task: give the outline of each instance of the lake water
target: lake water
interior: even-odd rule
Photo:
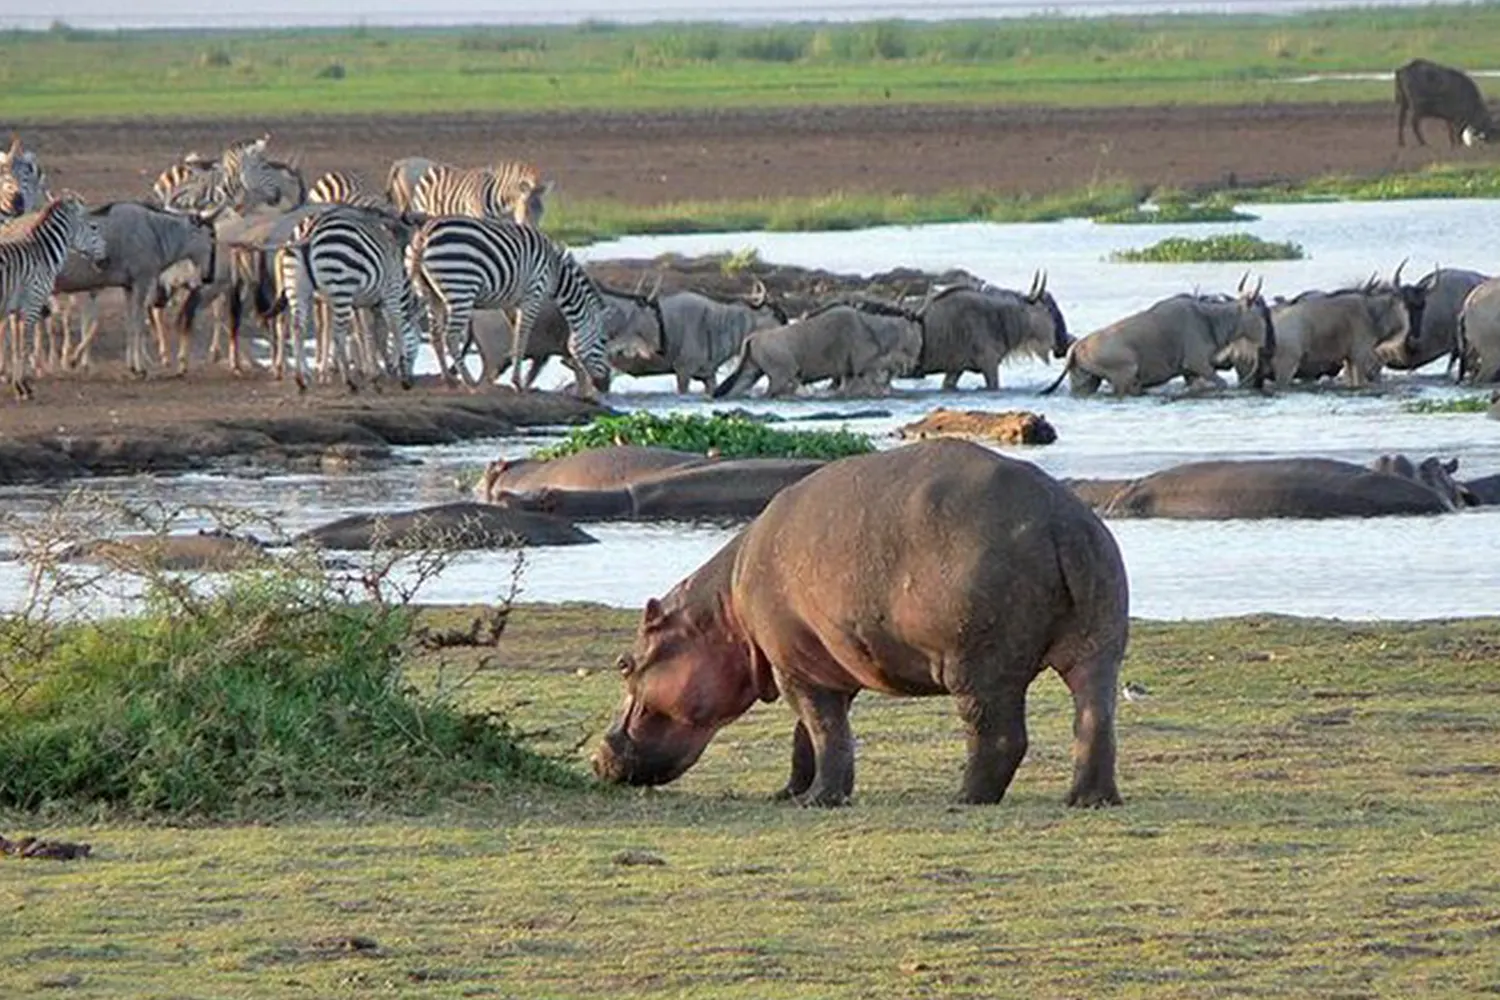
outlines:
[[[1269,398],[1236,393],[1187,400],[1170,392],[1131,400],[1036,396],[1058,368],[1030,360],[1002,370],[1002,393],[939,392],[935,380],[898,383],[898,391],[883,400],[845,401],[816,396],[772,404],[758,399],[719,404],[669,394],[670,378],[618,379],[617,406],[697,412],[739,404],[794,419],[817,412],[883,409],[890,415],[846,421],[891,447],[894,428],[938,406],[1038,409],[1059,429],[1057,444],[1015,453],[1058,476],[1131,477],[1185,461],[1219,457],[1326,456],[1364,463],[1389,451],[1459,457],[1466,478],[1500,472],[1500,423],[1477,415],[1418,415],[1402,411],[1403,401],[1457,396],[1440,370],[1390,377],[1380,393],[1300,389]],[[1440,517],[1326,521],[1111,521],[1130,572],[1135,614],[1160,619],[1199,618],[1264,611],[1361,619],[1467,616],[1500,612],[1500,507]],[[1157,227],[1100,226],[1079,221],[1036,225],[967,224],[820,234],[752,233],[626,239],[579,251],[587,259],[756,248],[765,260],[868,274],[905,264],[937,272],[958,265],[997,283],[1025,289],[1035,268],[1043,268],[1075,334],[1079,335],[1181,290],[1232,291],[1244,265],[1131,265],[1106,262],[1110,250],[1150,243],[1165,234]],[[1429,202],[1252,207],[1260,222],[1191,227],[1202,234],[1240,229],[1304,244],[1310,259],[1256,266],[1269,292],[1285,293],[1358,281],[1410,257],[1409,276],[1435,264],[1486,270],[1498,206],[1484,201]],[[532,438],[404,450],[423,464],[353,477],[291,476],[244,479],[202,475],[91,481],[88,488],[133,501],[152,500],[168,507],[208,501],[280,516],[284,529],[295,531],[353,512],[409,507],[452,499],[460,472],[497,456],[520,456],[538,443]],[[589,600],[630,607],[666,590],[728,539],[730,530],[712,525],[587,525],[602,545],[527,552],[523,599]],[[508,583],[513,557],[502,552],[468,554],[426,593],[432,601],[493,599]],[[37,516],[71,488],[0,488],[0,506]],[[23,576],[18,565],[0,563],[0,606],[15,606]],[[543,381],[565,382],[560,365]]]

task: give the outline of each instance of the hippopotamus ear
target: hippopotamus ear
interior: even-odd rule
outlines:
[[[654,598],[648,598],[643,611],[643,627],[649,629],[662,623],[665,617],[664,611],[660,601]]]
[[[1441,463],[1442,467],[1447,473],[1452,474],[1458,470],[1459,464],[1459,459],[1455,457],[1446,462]]]

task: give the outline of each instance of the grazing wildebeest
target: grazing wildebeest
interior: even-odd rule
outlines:
[[[1046,277],[1038,273],[1026,295],[999,288],[972,289],[957,285],[938,292],[923,306],[923,343],[914,378],[943,373],[943,389],[952,391],[965,371],[977,371],[983,376],[987,391],[999,390],[999,365],[1010,355],[1020,353],[1046,359],[1049,349],[1054,358],[1065,358],[1071,342],[1063,315],[1046,287]]]
[[[709,396],[716,391],[718,370],[739,353],[746,337],[754,332],[787,324],[788,316],[769,297],[764,285],[757,281],[750,296],[740,301],[724,302],[694,291],[682,291],[660,298],[656,290],[644,297],[635,297],[637,321],[610,342],[611,364],[630,375],[674,374],[679,394],[690,392],[692,379],[702,381]]]
[[[846,393],[889,386],[891,377],[910,373],[921,353],[921,316],[900,308],[865,300],[854,303],[835,303],[812,312],[798,322],[753,333],[745,338],[735,370],[712,394],[716,398],[747,392],[764,375],[768,377],[767,396],[793,395],[800,386],[831,378]]]
[[[1419,127],[1423,118],[1437,118],[1447,123],[1450,145],[1455,146],[1461,141],[1468,147],[1479,141],[1489,142],[1494,129],[1488,108],[1475,82],[1464,72],[1423,59],[1414,59],[1395,71],[1395,96],[1398,109],[1398,145],[1403,145],[1407,118],[1410,113],[1412,131],[1420,145],[1427,145]]]
[[[1226,384],[1216,371],[1216,364],[1234,355],[1243,344],[1257,359],[1253,384],[1258,390],[1266,377],[1276,348],[1276,335],[1271,313],[1260,293],[1261,284],[1247,290],[1248,275],[1240,281],[1238,297],[1182,295],[1171,297],[1072,343],[1062,374],[1041,393],[1050,394],[1069,376],[1074,395],[1091,395],[1107,380],[1117,395],[1133,395],[1182,375],[1191,388],[1202,382],[1222,389]]]
[[[1447,356],[1452,367],[1458,336],[1459,315],[1470,291],[1490,277],[1479,272],[1450,268],[1436,268],[1413,285],[1401,285],[1404,293],[1417,292],[1423,297],[1419,320],[1414,314],[1408,336],[1401,342],[1385,342],[1377,350],[1382,362],[1391,369],[1408,370],[1419,368],[1439,358]]]

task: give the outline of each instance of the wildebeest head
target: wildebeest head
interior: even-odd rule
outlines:
[[[1253,288],[1247,288],[1249,272],[1245,273],[1238,286],[1238,300],[1243,308],[1240,335],[1255,345],[1257,352],[1255,373],[1252,384],[1255,389],[1260,390],[1272,373],[1272,364],[1276,349],[1275,330],[1270,308],[1262,294],[1263,278],[1257,280]]]
[[[1033,283],[1026,297],[1027,304],[1040,305],[1047,311],[1050,321],[1053,357],[1059,359],[1065,358],[1073,341],[1068,331],[1065,319],[1055,299],[1047,289],[1047,275],[1039,270],[1034,276]]]
[[[786,325],[789,321],[789,316],[779,302],[772,299],[764,282],[757,278],[753,282],[751,293],[740,300],[755,312],[768,311],[775,319],[777,325]]]
[[[758,699],[771,700],[777,695],[767,672],[757,673],[749,648],[731,632],[722,596],[711,611],[686,605],[672,593],[663,601],[648,599],[632,651],[620,657],[617,664],[626,688],[622,703],[592,762],[595,773],[606,781],[636,785],[659,785],[674,781],[696,762],[717,730],[743,713]]]

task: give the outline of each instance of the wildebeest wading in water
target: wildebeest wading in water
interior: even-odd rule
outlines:
[[[1491,141],[1493,129],[1489,111],[1476,83],[1464,72],[1423,59],[1414,59],[1395,71],[1395,96],[1398,109],[1398,145],[1405,146],[1404,135],[1408,113],[1411,120],[1411,128],[1419,144],[1427,145],[1419,127],[1423,118],[1437,118],[1447,123],[1450,145],[1456,146],[1461,140],[1465,146]]]

